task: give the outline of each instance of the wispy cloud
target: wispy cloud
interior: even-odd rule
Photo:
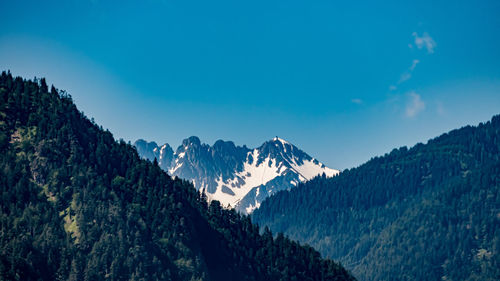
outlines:
[[[410,66],[409,70],[412,71],[413,71],[418,63],[419,63],[421,62],[417,59],[414,59],[411,66]]]
[[[432,54],[433,53],[436,46],[437,45],[433,38],[429,36],[430,35],[426,32],[423,33],[420,37],[417,32],[413,32],[412,34],[414,37],[414,42],[417,48],[419,49],[426,48],[428,53]],[[410,43],[409,47],[413,49],[413,47]]]
[[[420,95],[413,91],[411,91],[411,92],[407,94],[408,98],[405,114],[407,118],[412,118],[416,116],[425,109],[425,104]]]
[[[361,99],[357,98],[353,99],[352,98],[351,102],[357,104],[362,104],[363,102]]]
[[[420,62],[418,59],[414,59],[412,62],[411,66],[404,72],[401,74],[400,78],[396,84],[396,85],[391,85],[389,88],[390,91],[393,91],[397,89],[397,84],[398,85],[408,80],[412,77],[412,74],[416,67]]]
[[[407,71],[403,73],[402,73],[399,80],[397,84],[400,84],[410,79],[412,75],[411,72]]]
[[[413,49],[415,45],[419,49],[425,48],[429,54],[433,53],[436,46],[436,43],[433,38],[429,36],[428,32],[424,32],[421,37],[417,32],[413,32],[412,35],[414,38],[414,44],[408,44],[409,49]],[[417,59],[414,59],[410,67],[405,71],[401,74],[399,80],[394,84],[389,86],[389,91],[393,91],[397,90],[399,85],[408,80],[412,78],[412,74],[416,67],[421,61]]]

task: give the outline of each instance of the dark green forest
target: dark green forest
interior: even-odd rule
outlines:
[[[0,79],[0,280],[355,280],[344,268],[330,260],[324,259],[311,247],[299,245],[280,234],[274,236],[267,228],[261,229],[247,217],[221,207],[217,200],[210,203],[187,182],[169,177],[157,164],[140,159],[135,149],[123,141],[116,141],[109,131],[104,130],[78,111],[70,95],[53,87],[49,88],[44,79],[26,80],[3,71]]]
[[[344,171],[334,178],[318,177],[287,192],[281,192],[265,201],[253,215],[253,220],[261,225],[270,227],[272,231],[283,232],[293,239],[312,245],[324,255],[340,261],[360,280],[500,280],[500,114],[488,122],[451,131],[423,144],[420,143],[409,149],[403,146],[381,157],[377,157],[358,167]]]

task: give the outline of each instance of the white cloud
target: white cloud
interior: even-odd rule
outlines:
[[[405,115],[410,118],[414,117],[425,109],[425,104],[420,95],[413,91],[407,94],[408,98],[408,101],[406,107]]]
[[[436,47],[436,43],[433,39],[432,36],[431,38],[427,32],[425,32],[421,35],[423,36],[419,36],[417,32],[413,32],[412,34],[414,37],[415,38],[414,41],[415,44],[418,49],[421,49],[425,47],[427,49],[428,53],[434,53],[434,48]]]
[[[414,44],[411,43],[407,45],[411,49],[415,47],[419,49],[426,48],[429,53],[433,53],[436,46],[435,41],[430,37],[428,33],[424,32],[420,37],[416,31],[411,34],[414,36]],[[399,79],[395,85],[390,85],[389,88],[390,91],[395,91],[398,87],[398,86],[406,81],[410,80],[414,71],[416,67],[421,61],[417,59],[413,59],[411,64],[409,68],[401,74]]]
[[[361,99],[357,98],[353,99],[350,101],[356,104],[361,104],[363,101]]]

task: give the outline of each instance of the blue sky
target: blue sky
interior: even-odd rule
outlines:
[[[58,88],[69,91],[78,107],[117,137],[132,141],[142,138],[176,146],[186,137],[196,135],[211,145],[218,139],[232,140],[237,144],[255,147],[277,135],[293,143],[333,168],[343,169],[356,166],[375,156],[389,152],[392,148],[424,141],[451,129],[488,120],[500,110],[500,1],[385,1],[381,3],[354,1],[245,1],[119,1],[94,0],[40,1],[0,1],[0,68],[25,77],[45,77]]]

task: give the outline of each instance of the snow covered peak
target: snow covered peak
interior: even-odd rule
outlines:
[[[155,157],[160,160],[160,166],[171,175],[190,180],[196,188],[205,190],[209,199],[220,201],[223,206],[231,206],[244,213],[249,213],[258,208],[263,200],[278,191],[292,188],[302,182],[323,174],[329,177],[336,175],[339,171],[327,167],[286,140],[277,137],[265,142],[259,147],[253,149],[237,146],[232,142],[219,140],[212,146],[202,143],[198,137],[191,137],[184,140],[174,153],[167,143],[160,148],[154,143],[136,142],[137,150],[141,156],[152,161]]]
[[[290,144],[289,142],[285,140],[280,138],[277,136],[275,137],[274,137],[272,141],[277,142],[279,142],[284,145],[286,144]]]

